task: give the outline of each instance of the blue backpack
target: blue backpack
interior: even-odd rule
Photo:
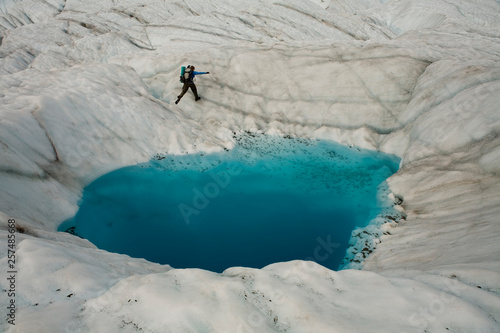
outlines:
[[[187,67],[183,66],[181,68],[180,82],[183,83],[184,83],[189,80],[191,73],[191,67],[189,64]]]

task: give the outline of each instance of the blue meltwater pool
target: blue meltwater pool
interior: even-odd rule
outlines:
[[[333,142],[264,136],[245,135],[237,137],[237,145],[231,150],[213,154],[171,155],[159,156],[146,163],[116,170],[97,179],[85,188],[78,212],[73,218],[62,223],[58,230],[71,232],[90,241],[102,249],[141,258],[179,268],[200,268],[220,272],[229,267],[238,266],[260,268],[272,263],[298,259],[314,261],[335,270],[344,257],[352,229],[365,225],[383,209],[376,195],[386,189],[385,180],[398,170],[399,158],[382,153],[343,146]]]

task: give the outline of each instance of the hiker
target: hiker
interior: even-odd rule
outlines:
[[[196,75],[207,74],[211,74],[208,72],[196,72],[195,70],[195,66],[188,65],[184,72],[181,76],[181,82],[183,82],[184,83],[182,91],[175,103],[176,104],[178,104],[181,99],[190,87],[195,96],[195,100],[197,101],[202,98],[198,97],[197,89],[194,83],[194,78]]]

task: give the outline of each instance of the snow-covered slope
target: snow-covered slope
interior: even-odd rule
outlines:
[[[500,4],[493,0],[462,1],[368,0],[301,1],[297,0],[199,1],[0,0],[0,264],[7,276],[7,220],[17,220],[16,326],[1,321],[0,330],[12,332],[271,332],[500,332],[500,137]],[[180,270],[98,250],[89,242],[55,231],[59,223],[74,214],[84,185],[109,170],[147,160],[157,153],[181,154],[216,151],[234,146],[234,134],[244,131],[325,139],[396,154],[402,158],[401,170],[388,180],[395,203],[407,218],[395,221],[382,217],[364,233],[358,231],[352,241],[356,261],[364,259],[366,244],[374,251],[364,261],[363,270],[329,271],[314,263],[302,261],[275,264],[261,270],[232,268],[221,274],[197,270]],[[197,85],[203,100],[197,103],[187,94],[177,107],[173,102],[180,91],[179,67],[189,63],[212,73],[198,78]],[[0,307],[5,310],[10,298],[1,297]],[[10,288],[6,277],[0,281],[3,291]]]

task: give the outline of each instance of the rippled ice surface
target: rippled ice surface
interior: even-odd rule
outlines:
[[[219,272],[231,266],[263,267],[271,263],[299,259],[312,260],[335,270],[344,256],[351,232],[356,226],[363,226],[382,209],[377,200],[377,192],[385,188],[384,180],[397,171],[399,159],[382,153],[346,147],[333,142],[264,136],[244,135],[237,138],[237,144],[233,150],[219,153],[176,156],[157,156],[149,162],[116,170],[97,179],[85,188],[79,210],[74,218],[63,223],[59,229],[72,232],[91,241],[99,248],[181,268],[201,268]]]

